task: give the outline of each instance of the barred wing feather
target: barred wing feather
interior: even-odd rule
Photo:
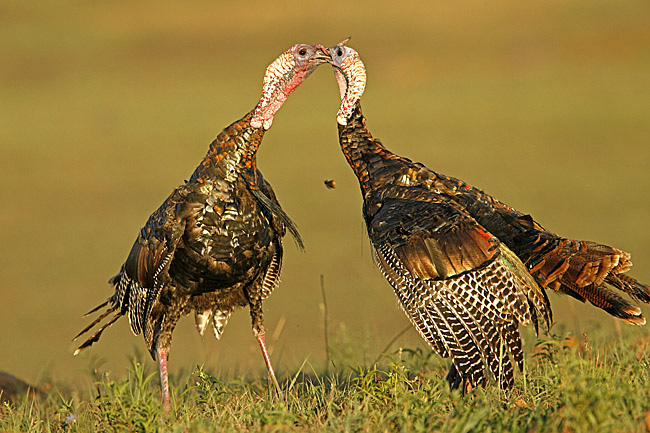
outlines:
[[[523,357],[518,329],[518,324],[529,324],[539,316],[549,320],[549,309],[542,292],[515,255],[461,210],[448,203],[434,200],[418,201],[397,198],[384,200],[380,209],[369,220],[369,233],[381,271],[393,287],[403,309],[420,334],[439,355],[451,357],[454,368],[471,387],[483,384],[487,379],[485,368],[506,388],[512,386],[514,370],[509,355],[521,368]]]

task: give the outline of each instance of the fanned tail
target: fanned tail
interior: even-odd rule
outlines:
[[[609,285],[629,295],[636,301],[650,303],[650,286],[622,274],[629,270],[632,265],[629,253],[609,246],[587,241],[578,241],[559,237],[549,232],[535,231],[524,245],[517,253],[525,258],[530,272],[539,283],[543,287],[563,292],[583,302],[587,301],[616,317],[633,324],[641,325],[646,323],[640,308],[634,305],[608,288]]]
[[[595,306],[607,312],[613,316],[621,319],[629,323],[637,325],[643,325],[647,322],[643,315],[641,309],[637,306],[631,304],[617,294],[607,288],[605,284],[597,285],[591,285],[583,287],[571,287],[574,293],[577,293],[583,301],[586,300]]]
[[[619,274],[615,275],[609,274],[605,281],[620,290],[628,294],[633,298],[641,302],[650,303],[650,286],[626,275]]]

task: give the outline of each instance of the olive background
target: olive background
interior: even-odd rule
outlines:
[[[347,37],[366,63],[369,77],[363,104],[369,128],[390,150],[481,188],[564,236],[607,243],[633,253],[633,276],[650,283],[650,173],[650,4],[646,1],[591,0],[528,2],[509,0],[498,2],[338,1],[186,1],[17,2],[0,2],[0,190],[3,201],[0,221],[0,368],[34,383],[46,380],[76,382],[95,366],[120,374],[129,366],[128,357],[148,358],[142,339],[131,334],[126,318],[117,322],[93,348],[74,358],[71,338],[89,322],[80,316],[113,293],[106,281],[120,269],[141,226],[168,194],[191,174],[220,130],[256,106],[266,65],[293,43],[334,44]],[[330,343],[336,356],[351,364],[372,362],[408,323],[387,283],[375,267],[362,219],[359,187],[338,147],[335,116],[340,98],[331,69],[323,65],[289,99],[279,113],[258,154],[258,166],[272,184],[284,208],[298,224],[307,247],[302,254],[287,237],[282,283],[264,305],[271,357],[279,374],[289,374],[306,362],[317,371],[325,366],[321,274],[327,296]],[[217,374],[264,374],[264,364],[252,332],[247,309],[234,313],[221,341],[195,333],[192,317],[179,322],[169,359],[172,374],[203,364]],[[578,333],[599,327],[616,332],[650,332],[624,324],[618,327],[610,316],[566,297],[550,294],[558,329]],[[390,347],[424,347],[415,330],[410,329]],[[337,189],[326,189],[324,179],[335,179]],[[534,333],[525,332],[527,344],[535,343]]]

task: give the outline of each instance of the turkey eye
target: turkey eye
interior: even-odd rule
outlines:
[[[340,48],[338,48],[337,53],[336,51],[337,56],[342,56],[343,52],[342,54],[342,49]]]
[[[306,53],[307,52],[306,49],[302,48],[304,49],[302,49],[299,51],[299,55],[304,56]]]

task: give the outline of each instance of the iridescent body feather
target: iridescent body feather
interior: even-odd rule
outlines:
[[[452,366],[447,377],[452,387],[462,387],[463,392],[485,383],[492,375],[504,389],[513,386],[513,362],[522,368],[523,354],[518,325],[548,325],[552,319],[546,289],[561,291],[581,300],[587,300],[613,315],[633,324],[646,323],[640,309],[609,290],[606,284],[622,290],[637,300],[650,303],[650,287],[622,274],[630,268],[629,254],[615,248],[590,242],[566,239],[548,231],[530,217],[460,180],[437,173],[420,164],[394,154],[384,147],[367,129],[359,100],[365,88],[365,68],[357,52],[345,46],[345,42],[329,49],[342,100],[337,116],[341,149],[358,179],[363,199],[363,214],[380,270],[392,286],[402,308],[414,326],[435,352],[444,357],[451,357]]]
[[[132,332],[142,335],[153,358],[158,358],[164,407],[170,409],[167,369],[167,358],[173,331],[180,317],[194,312],[197,330],[202,336],[211,320],[215,337],[220,338],[231,314],[238,307],[249,306],[254,333],[260,345],[271,378],[279,395],[281,391],[274,374],[265,346],[262,303],[279,283],[283,251],[282,239],[288,229],[302,249],[302,242],[294,224],[280,206],[272,188],[257,168],[256,155],[266,130],[271,126],[275,114],[293,90],[311,74],[315,68],[329,58],[320,48],[302,44],[291,47],[270,65],[264,78],[262,96],[256,107],[239,120],[224,129],[212,143],[207,154],[186,183],[178,187],[150,217],[142,229],[119,273],[109,281],[115,290],[112,296],[92,312],[108,305],[108,310],[81,332],[78,336],[88,331],[109,315],[114,315],[76,350],[75,354],[96,342],[104,330],[122,316],[128,316]]]

